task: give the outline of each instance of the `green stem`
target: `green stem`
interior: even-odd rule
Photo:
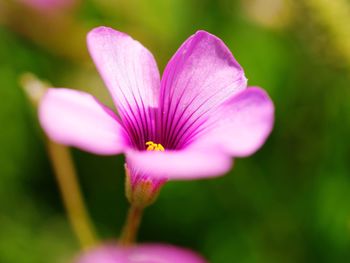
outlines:
[[[48,152],[53,166],[56,179],[58,184],[65,209],[73,231],[79,241],[82,248],[88,248],[93,246],[96,242],[95,232],[83,200],[76,175],[70,152],[68,148],[48,140],[47,145]]]
[[[73,231],[79,241],[82,248],[87,248],[93,246],[96,242],[95,231],[84,203],[77,178],[75,169],[70,152],[68,148],[64,146],[47,139],[46,144],[48,152],[54,171],[67,215]],[[42,97],[45,94],[48,84],[44,83],[31,74],[27,73],[21,77],[21,83],[27,96],[33,105],[36,109]]]
[[[126,221],[124,225],[120,239],[120,244],[125,245],[129,245],[133,244],[136,240],[137,233],[140,225],[143,213],[143,208],[138,207],[131,205],[129,209]]]

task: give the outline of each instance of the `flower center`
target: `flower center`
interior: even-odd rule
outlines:
[[[146,142],[147,149],[145,150],[150,151],[165,151],[164,147],[160,144],[157,144],[152,141],[147,141],[149,142]]]

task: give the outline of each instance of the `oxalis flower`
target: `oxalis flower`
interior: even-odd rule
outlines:
[[[206,261],[199,255],[189,250],[170,245],[160,244],[145,244],[134,246],[124,247],[126,246],[119,246],[115,244],[111,244],[96,248],[90,251],[86,252],[75,261],[77,263],[151,263],[149,262],[156,263],[205,263]]]
[[[233,157],[243,157],[251,155],[262,146],[272,129],[274,118],[274,108],[272,102],[264,90],[257,87],[247,87],[247,81],[242,68],[222,41],[208,32],[199,31],[187,39],[171,59],[165,69],[161,81],[156,63],[151,53],[138,42],[125,34],[106,27],[100,27],[92,30],[87,37],[88,49],[114,101],[118,114],[100,103],[92,96],[84,92],[61,88],[50,88],[42,100],[39,111],[41,125],[51,139],[59,143],[77,147],[96,154],[109,155],[125,153],[129,186],[129,199],[138,199],[140,195],[135,193],[148,191],[151,197],[167,179],[191,179],[220,176],[231,169]],[[152,203],[152,197],[147,201]]]

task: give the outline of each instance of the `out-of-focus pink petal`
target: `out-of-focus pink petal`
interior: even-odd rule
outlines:
[[[159,72],[153,56],[146,48],[126,34],[107,27],[98,27],[89,32],[87,38],[88,48],[97,68],[112,96],[126,129],[127,129],[133,140],[139,142],[138,148],[144,148],[145,141],[154,138],[154,111],[151,109],[157,107],[158,103],[160,81]]]
[[[197,33],[186,40],[172,58],[166,67],[161,83],[160,102],[161,126],[162,142],[169,148],[181,148],[182,144],[201,126],[211,111],[232,95],[246,87],[246,80],[243,70],[224,43],[218,38],[204,31],[198,31]]]
[[[78,1],[81,1],[79,0],[21,0],[19,1],[34,9],[36,9],[42,11],[55,11],[59,12],[67,9],[72,7],[77,4]]]
[[[183,248],[179,248],[171,245],[159,244],[144,244],[131,247],[123,247],[115,245],[109,245],[92,250],[87,252],[80,257],[75,263],[204,263],[206,262],[202,257],[195,253],[189,250]]]
[[[39,107],[39,117],[41,125],[47,134],[52,140],[62,144],[73,146],[97,154],[117,154],[123,151],[128,141],[127,136],[114,113],[105,106],[100,103],[92,96],[84,92],[60,88],[50,88],[44,96]]]
[[[260,88],[254,87],[245,90],[237,94],[224,103],[218,110],[211,121],[212,128],[204,136],[200,136],[197,140],[202,144],[203,140],[209,145],[213,144],[214,145],[235,157],[243,157],[251,155],[262,146],[272,130],[274,121],[274,107],[273,103],[265,91]]]
[[[220,176],[229,171],[232,165],[232,159],[229,155],[219,152],[214,149],[204,149],[198,148],[194,149],[190,148],[176,151],[171,150],[167,150],[163,152],[149,151],[127,151],[127,164],[135,170],[147,175],[151,177],[172,179],[174,180],[179,179],[183,180],[190,179],[204,178]]]

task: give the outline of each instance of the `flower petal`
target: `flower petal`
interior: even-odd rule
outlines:
[[[129,151],[126,153],[127,157],[127,162],[130,167],[139,172],[155,178],[179,179],[183,180],[212,177],[220,176],[229,171],[232,165],[232,158],[226,154],[214,150],[197,148],[197,149],[188,148],[178,151],[166,150],[165,152],[147,151]]]
[[[155,134],[154,125],[154,111],[151,109],[158,105],[160,80],[159,73],[155,60],[151,53],[137,41],[136,41],[126,34],[117,31],[107,27],[98,27],[89,32],[87,39],[88,44],[88,48],[98,70],[111,94],[125,127],[132,136],[138,147],[144,148],[145,141],[153,139]]]
[[[213,128],[203,137],[198,137],[198,141],[204,141],[209,145],[215,144],[226,152],[236,157],[243,157],[251,155],[262,146],[272,130],[274,121],[274,107],[273,103],[265,91],[260,88],[255,87],[251,87],[235,95],[222,105],[216,113],[212,122]]]
[[[195,35],[191,36],[179,49],[175,54],[166,67],[161,83],[160,97],[162,138],[161,141],[169,148],[175,149],[180,148],[186,140],[202,123],[208,115],[208,114],[229,97],[240,90],[246,88],[246,80],[243,70],[224,43],[218,38],[204,31],[198,31]]]
[[[60,88],[58,89],[50,88],[44,96],[40,104],[39,111],[39,117],[42,127],[51,139],[59,143],[72,146],[97,154],[116,154],[123,151],[127,143],[127,137],[115,114],[109,109],[101,104],[92,96],[84,92]]]
[[[111,244],[87,252],[80,257],[76,262],[79,263],[180,263],[204,263],[206,262],[202,257],[195,253],[189,250],[181,248],[176,247],[171,245],[159,244],[145,244],[128,247],[122,247],[115,244]]]

